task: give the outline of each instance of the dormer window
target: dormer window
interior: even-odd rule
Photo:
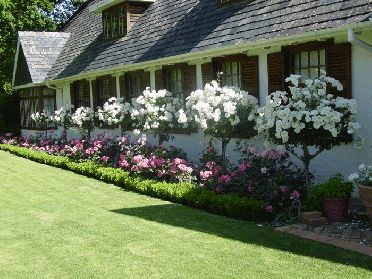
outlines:
[[[127,25],[126,6],[125,4],[122,4],[115,6],[103,11],[102,16],[103,14],[103,29],[105,38],[108,39],[124,36],[126,35],[127,31]]]
[[[142,15],[155,0],[103,0],[98,3],[90,7],[90,12],[97,13],[101,13],[102,15],[103,34],[105,39],[114,39],[122,37],[126,35],[136,22],[140,19]]]

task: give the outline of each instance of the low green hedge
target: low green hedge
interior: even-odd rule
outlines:
[[[183,204],[210,212],[230,217],[254,221],[266,220],[268,217],[263,210],[265,202],[246,198],[233,194],[218,195],[212,191],[200,188],[193,184],[185,183],[172,183],[146,179],[136,176],[132,176],[128,173],[118,168],[107,167],[93,162],[76,162],[66,157],[51,155],[44,152],[36,151],[30,149],[3,144],[0,144],[0,150],[7,151],[15,155],[29,159],[36,162],[60,168],[110,183],[128,190],[177,203]]]

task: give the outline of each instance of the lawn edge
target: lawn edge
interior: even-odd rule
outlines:
[[[66,157],[52,155],[45,152],[32,150],[27,148],[4,144],[0,144],[0,150],[8,152],[19,157],[25,158],[36,162],[69,171],[115,185],[126,190],[172,202],[181,204],[219,215],[250,221],[263,221],[269,219],[264,210],[265,202],[242,197],[235,194],[229,194],[219,195],[209,190],[201,188],[193,184],[187,183],[180,183],[162,182],[129,175],[129,173],[117,168],[108,167],[90,161],[86,162],[76,162]]]

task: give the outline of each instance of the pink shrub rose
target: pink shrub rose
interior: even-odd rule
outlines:
[[[203,180],[207,180],[213,176],[213,175],[212,171],[201,171],[200,174],[201,179]]]

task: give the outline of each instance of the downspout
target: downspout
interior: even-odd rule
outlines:
[[[361,47],[372,53],[372,45],[369,44],[357,38],[356,34],[355,34],[353,29],[349,29],[348,32],[348,41],[353,44]]]

